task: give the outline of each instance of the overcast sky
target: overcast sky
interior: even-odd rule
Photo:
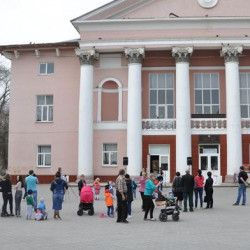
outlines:
[[[73,26],[70,21],[75,18],[82,15],[111,1],[112,0],[0,0],[0,45],[19,44],[38,43],[57,42],[79,38],[78,33]]]

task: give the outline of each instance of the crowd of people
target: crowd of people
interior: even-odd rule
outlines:
[[[0,191],[2,192],[3,202],[1,217],[15,216],[20,218],[21,214],[21,204],[22,198],[26,200],[26,213],[25,218],[28,220],[32,219],[33,210],[35,213],[35,219],[40,220],[47,219],[47,213],[44,200],[41,196],[39,203],[37,201],[37,189],[38,179],[33,170],[30,170],[28,175],[23,182],[22,176],[17,176],[16,184],[14,185],[15,193],[15,209],[13,214],[13,205],[12,184],[10,180],[10,175],[6,174],[0,182]],[[183,176],[177,171],[170,192],[170,196],[174,198],[179,207],[183,212],[187,212],[189,207],[189,211],[193,212],[199,205],[202,209],[204,202],[208,205],[204,208],[209,209],[213,208],[213,180],[211,172],[207,172],[207,178],[204,177],[201,170],[198,171],[196,176],[191,175],[188,168]],[[110,180],[105,187],[104,195],[107,209],[107,216],[114,217],[115,212],[114,205],[115,195],[117,202],[117,223],[129,223],[128,219],[132,218],[132,203],[136,196],[136,191],[137,185],[134,179],[131,178],[129,174],[126,174],[124,169],[121,169],[114,185]],[[151,173],[148,178],[146,173],[143,168],[138,181],[139,186],[139,192],[141,196],[142,202],[141,208],[144,213],[144,220],[155,221],[153,214],[155,206],[153,201],[163,189],[163,174],[161,170],[158,175]],[[68,189],[67,181],[60,170],[55,174],[55,178],[51,183],[50,189],[52,193],[52,208],[54,211],[53,219],[61,219],[60,210],[62,210],[62,204],[64,200],[65,191]],[[242,197],[242,205],[246,205],[246,190],[248,176],[241,165],[238,177],[239,186],[237,200],[233,205],[238,206]],[[99,200],[101,188],[100,178],[96,178],[92,185],[95,197],[95,200]],[[83,187],[87,185],[84,174],[82,174],[78,183],[79,196]],[[9,204],[10,213],[7,212],[7,205]],[[196,196],[193,203],[193,193]],[[205,190],[205,196],[202,195]],[[114,194],[114,187],[116,192]]]

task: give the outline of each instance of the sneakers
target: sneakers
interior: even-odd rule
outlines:
[[[239,204],[238,203],[234,203],[233,206],[238,206]]]
[[[131,219],[132,217],[132,215],[128,215],[127,219]]]

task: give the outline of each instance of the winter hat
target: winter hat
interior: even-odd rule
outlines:
[[[32,190],[29,189],[27,192],[29,196],[30,195],[33,193]]]
[[[105,193],[110,193],[108,188],[107,190],[106,188]]]
[[[42,196],[40,199],[40,203],[44,203],[44,198]]]

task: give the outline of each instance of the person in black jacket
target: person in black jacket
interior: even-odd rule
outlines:
[[[239,188],[238,189],[238,195],[236,203],[232,204],[235,205],[239,205],[241,198],[242,194],[243,196],[242,205],[245,205],[246,203],[246,187],[245,185],[248,178],[248,176],[246,172],[244,170],[244,166],[242,166],[241,165],[240,170],[238,177]]]
[[[81,174],[80,177],[80,181],[79,179],[78,185],[79,195],[80,195],[82,187],[86,185],[85,176],[86,175]]]
[[[183,195],[184,203],[184,208],[183,212],[187,212],[187,198],[189,201],[190,212],[193,212],[193,196],[194,182],[194,178],[190,173],[189,168],[187,171],[186,169],[186,174],[182,176]]]
[[[205,186],[204,188],[206,193],[207,205],[206,209],[214,207],[213,206],[213,179],[211,177],[212,173],[209,171],[208,173],[207,171],[208,178],[206,179]]]
[[[128,173],[127,175],[126,173],[125,178],[125,179],[127,187],[127,198],[128,210],[127,208],[128,214],[128,219],[129,219],[133,216],[131,215],[132,209],[133,194],[132,185],[132,181]]]
[[[14,216],[13,211],[13,202],[12,189],[12,185],[10,179],[10,175],[8,174],[6,174],[4,178],[0,183],[1,193],[2,191],[3,203],[1,216],[3,217],[10,216]],[[7,205],[9,201],[10,210],[10,214],[7,213]]]

